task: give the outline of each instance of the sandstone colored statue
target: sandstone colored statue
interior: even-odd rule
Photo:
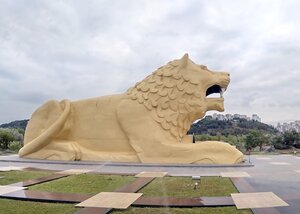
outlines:
[[[190,60],[187,54],[180,59],[172,61],[157,70],[123,94],[100,97],[72,102],[66,99],[60,102],[53,100],[47,102],[34,112],[27,126],[24,141],[24,146],[19,152],[20,157],[37,159],[102,161],[123,162],[161,163],[240,163],[243,159],[242,153],[227,143],[211,141],[194,143],[186,134],[192,122],[204,116],[206,111],[213,110],[224,111],[223,93],[226,89],[230,80],[228,73],[209,71],[206,66],[196,64]],[[208,98],[207,96],[213,93],[221,93],[221,98]]]

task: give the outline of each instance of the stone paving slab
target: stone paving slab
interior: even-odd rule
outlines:
[[[222,177],[251,177],[247,172],[237,171],[232,171],[230,172],[222,172],[220,173]]]
[[[260,157],[259,159],[259,157],[255,159],[260,160],[272,160],[272,158],[266,157]]]
[[[151,171],[153,172],[148,171],[144,171],[140,173],[134,176],[137,177],[163,177],[167,175],[169,173],[165,172],[157,172]]]
[[[11,166],[8,166],[4,167],[0,167],[0,171],[8,171],[21,170],[25,168],[23,167]]]
[[[275,165],[292,165],[290,163],[286,162],[269,162],[270,164]]]
[[[232,193],[231,195],[235,204],[236,204],[237,209],[259,208],[274,207],[289,206],[288,204],[272,192],[257,192],[255,193]]]
[[[135,201],[140,197],[142,196],[142,193],[127,193],[107,192],[102,192],[74,206],[79,207],[90,207],[109,208],[122,209],[126,209]]]
[[[5,194],[21,190],[26,189],[26,187],[18,187],[6,185],[0,185],[0,195],[5,195]]]

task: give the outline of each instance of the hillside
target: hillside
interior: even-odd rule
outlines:
[[[26,127],[29,120],[16,120],[18,121],[13,121],[9,123],[7,123],[0,125],[0,128],[11,128],[20,129],[18,128],[25,130]]]
[[[216,136],[217,135],[226,135],[224,136],[233,135],[242,135],[247,134],[252,130],[258,130],[266,133],[273,134],[277,132],[277,130],[273,127],[269,125],[260,122],[254,121],[253,120],[249,121],[245,119],[221,120],[217,120],[213,119],[210,117],[205,117],[204,119],[200,120],[196,123],[192,124],[190,131],[189,129],[189,134],[207,134]]]
[[[189,134],[207,134],[215,136],[218,135],[226,135],[224,136],[233,135],[241,135],[248,134],[252,130],[259,130],[268,133],[273,134],[277,132],[277,130],[271,126],[260,122],[254,121],[248,121],[244,119],[224,120],[226,121],[212,119],[211,117],[205,117],[204,119],[200,120],[196,123],[192,124],[190,131],[189,129]],[[25,130],[28,120],[20,120],[0,125],[0,128],[19,128]]]

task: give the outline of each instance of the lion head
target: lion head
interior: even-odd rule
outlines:
[[[222,72],[215,72],[211,71],[205,66],[196,64],[188,58],[188,54],[185,54],[181,59],[175,60],[170,62],[164,66],[159,68],[150,75],[146,77],[143,81],[139,82],[132,88],[128,89],[127,93],[133,101],[134,99],[139,103],[144,105],[152,114],[153,119],[164,129],[168,131],[181,142],[182,139],[190,128],[192,122],[203,117],[207,111],[211,110],[224,111],[224,102],[223,93],[227,88],[230,81],[229,74]],[[220,98],[208,98],[207,96],[214,93],[220,93]]]

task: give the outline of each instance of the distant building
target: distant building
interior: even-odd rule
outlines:
[[[239,119],[241,115],[239,114],[234,114],[233,116],[233,120],[235,118]]]
[[[232,120],[233,119],[233,115],[229,114],[226,114],[225,117],[227,120]]]
[[[215,113],[212,115],[212,119],[218,120],[222,120],[222,121],[226,120],[226,119],[225,115]]]
[[[205,116],[206,119],[212,119],[214,118],[210,115]]]
[[[211,119],[223,121],[230,120],[240,119],[244,119],[248,121],[252,120],[255,121],[261,122],[261,118],[256,114],[253,114],[251,118],[246,115],[235,114],[231,115],[233,114],[226,114],[226,115],[214,113],[211,117]]]
[[[252,116],[252,120],[255,121],[261,122],[261,118],[256,114],[253,114]]]
[[[276,127],[277,130],[281,132],[290,131],[294,130],[298,132],[300,132],[300,121],[293,121],[295,122],[285,123],[281,123],[283,124],[278,123]]]

